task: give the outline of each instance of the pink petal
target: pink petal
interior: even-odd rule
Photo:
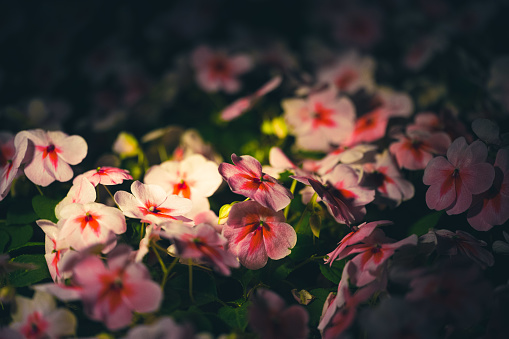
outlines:
[[[265,247],[268,255],[271,259],[276,260],[281,259],[285,257],[291,253],[291,249],[296,245],[297,239],[296,233],[293,227],[286,223],[268,223],[270,229],[267,231],[266,227],[263,232]]]
[[[125,297],[129,302],[131,308],[135,311],[141,313],[154,312],[158,310],[162,301],[163,296],[161,288],[158,284],[153,281],[149,280],[142,280],[138,281],[131,281],[128,283],[130,288],[136,292]]]
[[[451,164],[455,167],[457,167],[465,152],[468,146],[466,141],[464,137],[460,137],[456,139],[455,139],[447,151],[447,158]]]
[[[491,186],[495,177],[495,173],[494,169],[492,165],[488,163],[477,163],[466,168],[462,168],[459,173],[463,184],[464,184],[470,193],[475,194],[479,194],[489,189]]]

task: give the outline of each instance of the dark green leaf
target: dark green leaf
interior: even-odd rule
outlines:
[[[10,204],[7,212],[6,223],[8,225],[13,225],[28,224],[33,222],[39,218],[34,211],[31,205],[30,201],[26,200],[17,199],[13,199]]]
[[[197,331],[211,332],[213,327],[212,323],[210,322],[200,309],[195,306],[191,306],[187,311],[179,310],[174,312],[172,315],[179,323],[183,323],[190,322]]]
[[[163,302],[159,310],[161,314],[164,314],[169,315],[179,307],[181,303],[181,298],[180,293],[171,289],[166,289],[164,293],[164,297]]]
[[[55,200],[47,197],[38,195],[32,199],[32,206],[35,212],[40,219],[46,219],[56,223],[57,219],[55,215],[55,207],[59,202],[59,200]]]
[[[219,311],[219,317],[224,321],[231,327],[234,329],[238,329],[244,331],[247,326],[248,322],[247,308],[248,308],[251,302],[246,302],[241,306],[236,308],[228,306],[222,307]]]
[[[5,246],[6,246],[10,239],[10,238],[9,234],[5,231],[4,230],[0,230],[0,253],[4,253]]]
[[[310,327],[315,327],[318,325],[320,317],[322,313],[323,306],[330,292],[329,290],[322,288],[319,288],[308,291],[316,298],[312,301],[308,305],[304,306],[307,310],[309,314],[309,323]]]
[[[344,260],[340,260],[342,261],[334,261],[331,267],[329,264],[320,264],[319,267],[322,274],[329,280],[335,284],[339,284],[339,283],[341,279],[343,269],[345,264]]]
[[[295,261],[300,261],[308,258],[312,256],[316,251],[312,235],[310,234],[303,234],[297,233],[297,244],[292,250],[291,254],[288,256]]]
[[[217,293],[215,281],[211,275],[206,272],[195,269],[193,271],[193,297],[195,301],[196,305],[203,305],[217,300]],[[189,295],[189,278],[187,274],[181,274],[176,277],[170,281],[169,286],[181,294],[182,297]]]
[[[420,236],[426,233],[437,225],[439,220],[444,213],[444,211],[437,211],[429,214],[423,217],[413,224],[409,229],[409,235],[414,234],[418,236]]]
[[[316,214],[313,213],[310,217],[309,222],[310,227],[314,236],[318,238],[319,238],[321,227],[321,219],[320,215]]]
[[[18,287],[28,286],[37,283],[46,278],[51,278],[48,270],[46,261],[43,254],[39,255],[22,255],[15,258],[10,261],[17,263],[29,264],[33,265],[33,269],[22,269],[14,271],[9,274],[9,279],[13,286]]]
[[[9,251],[20,247],[26,244],[31,238],[33,234],[33,229],[31,225],[25,225],[21,226],[8,226],[3,228],[3,230],[10,234],[11,241],[7,249]]]
[[[44,247],[46,243],[42,242],[28,242],[21,245],[21,246],[9,249],[10,254],[11,253],[18,250],[31,248],[32,247]]]

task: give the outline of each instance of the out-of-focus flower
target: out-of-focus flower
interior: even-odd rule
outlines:
[[[377,108],[357,118],[353,131],[350,135],[349,139],[344,144],[350,147],[360,143],[369,143],[377,140],[385,136],[389,118],[388,112],[383,108]]]
[[[9,192],[13,181],[17,177],[20,166],[24,159],[27,152],[27,140],[24,140],[15,145],[15,136],[8,132],[0,132],[0,201],[4,199]],[[29,158],[32,155],[28,155]]]
[[[36,221],[38,226],[42,229],[45,234],[45,257],[51,277],[52,277],[53,281],[58,282],[69,277],[69,274],[65,274],[60,270],[61,260],[65,254],[69,249],[69,245],[65,238],[60,238],[60,233],[63,223],[54,224],[52,221],[40,219]]]
[[[221,112],[220,117],[222,120],[227,121],[233,120],[252,108],[256,101],[268,93],[272,91],[280,85],[282,81],[282,76],[276,76],[252,94],[238,99],[228,106]]]
[[[333,22],[333,34],[336,39],[347,46],[353,46],[361,48],[370,48],[382,38],[382,13],[377,7],[361,6],[352,6],[340,12],[340,14],[335,17]]]
[[[141,263],[135,263],[130,260],[131,252],[127,245],[117,248],[109,254],[106,266],[97,256],[86,256],[76,263],[73,269],[73,281],[81,288],[80,295],[88,316],[95,320],[102,321],[111,330],[117,330],[130,324],[133,312],[144,313],[157,311],[162,300],[162,292],[160,286],[150,279],[150,274],[147,268]]]
[[[20,332],[26,339],[51,338],[57,338],[74,334],[76,330],[77,324],[76,318],[69,310],[56,307],[56,303],[53,297],[47,293],[36,291],[32,300],[21,296],[16,296],[16,312],[12,314],[13,321],[10,327]]]
[[[290,339],[307,338],[309,333],[308,324],[309,316],[305,308],[299,305],[294,305],[287,307],[285,301],[278,295],[270,290],[262,289],[257,289],[252,298],[252,304],[249,309],[249,324],[253,331],[259,334],[261,338],[268,339]]]
[[[116,202],[124,214],[129,217],[134,218],[143,220],[141,221],[158,223],[173,220],[190,220],[181,216],[185,214],[191,210],[192,206],[192,202],[188,199],[172,194],[168,195],[163,188],[157,185],[146,185],[136,180],[131,186],[132,194],[124,191],[117,191],[114,196]]]
[[[222,163],[219,167],[219,174],[226,180],[233,193],[241,194],[254,200],[266,207],[272,208],[273,210],[278,211],[284,208],[290,203],[293,198],[293,194],[286,188],[279,183],[272,177],[262,172],[261,164],[253,157],[246,155],[240,157],[233,153],[231,157],[234,164]]]
[[[116,185],[121,183],[125,180],[132,180],[132,177],[127,170],[117,168],[113,167],[103,166],[96,169],[88,171],[77,177],[72,181],[74,185],[82,176],[86,178],[95,186],[100,184],[105,185]]]
[[[199,336],[195,336],[193,328],[187,324],[180,325],[171,318],[169,317],[162,317],[155,322],[149,325],[139,325],[131,328],[123,339],[141,339],[139,338],[148,339],[186,339],[199,338]]]
[[[123,158],[131,157],[139,155],[139,145],[138,141],[132,134],[125,132],[121,132],[117,137],[113,145],[113,151],[118,154]]]
[[[431,59],[436,53],[444,49],[446,43],[442,37],[430,35],[425,35],[414,41],[412,43],[408,48],[404,56],[403,61],[404,66],[413,71],[418,71],[424,67]]]
[[[224,249],[228,241],[222,236],[210,225],[202,223],[192,227],[177,224],[171,226],[171,232],[161,232],[160,236],[166,237],[173,240],[176,250],[176,255],[184,259],[194,259],[212,266],[218,272],[224,275],[230,275],[230,267],[238,268],[240,265],[235,256]]]
[[[75,135],[71,136],[59,131],[50,132],[46,132],[40,129],[19,132],[16,136],[14,141],[16,148],[20,147],[28,138],[29,142],[28,147],[33,148],[33,157],[27,164],[24,169],[25,175],[33,182],[38,185],[47,186],[56,180],[64,182],[70,180],[73,176],[73,171],[69,165],[75,165],[81,162],[86,156],[88,149],[86,141],[80,136]]]
[[[274,260],[282,259],[291,253],[291,249],[295,246],[297,239],[296,233],[292,226],[286,223],[283,212],[282,211],[276,212],[269,208],[264,207],[255,201],[245,201],[233,205],[230,211],[227,223],[223,227],[223,234],[228,241],[228,250],[239,258],[241,264],[250,269],[258,269],[265,266],[269,257]]]
[[[333,145],[338,145],[346,141],[353,130],[355,115],[355,108],[350,100],[346,97],[336,98],[336,89],[329,89],[324,91],[310,94],[307,99],[296,98],[283,100],[281,104],[284,111],[284,117],[291,131],[296,137],[296,143],[299,148],[317,151],[329,151]]]
[[[315,299],[316,297],[310,294],[307,290],[303,290],[297,291],[297,289],[292,289],[291,292],[296,301],[300,303],[298,304],[304,305],[308,305],[311,301]]]
[[[445,209],[449,215],[462,213],[470,207],[472,200],[472,195],[484,192],[490,188],[496,175],[492,165],[485,162],[487,157],[487,147],[482,141],[475,141],[471,145],[467,145],[465,138],[461,137],[453,142],[447,151],[447,158],[440,156],[433,159],[429,162],[424,172],[423,182],[427,185],[432,185],[428,189],[426,195],[426,201],[429,208],[437,210],[441,210]]]
[[[226,93],[232,94],[238,92],[242,86],[237,77],[250,70],[253,66],[251,58],[244,54],[240,54],[229,56],[225,53],[221,51],[215,52],[206,46],[198,46],[193,52],[191,57],[193,66],[196,70],[196,79],[198,84],[204,91],[211,92],[216,92],[223,89]]]
[[[406,92],[400,92],[396,91],[391,88],[387,87],[378,87],[375,94],[372,100],[378,108],[383,108],[383,109],[389,117],[402,117],[409,118],[413,112],[414,106],[411,98]]]

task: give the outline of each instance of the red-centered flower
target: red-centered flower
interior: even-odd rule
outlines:
[[[99,184],[106,185],[116,185],[121,183],[125,180],[132,180],[132,177],[127,170],[111,167],[103,166],[93,170],[88,171],[77,177],[73,180],[73,184],[76,184],[80,177],[86,177],[95,187]]]
[[[148,270],[142,263],[134,263],[130,261],[131,251],[126,251],[127,246],[118,246],[110,255],[107,262],[107,267],[97,256],[86,256],[73,267],[73,279],[76,284],[81,287],[80,294],[87,314],[94,320],[103,321],[110,330],[115,330],[125,327],[130,324],[133,312],[143,313],[157,311],[162,300],[162,291],[158,284],[152,281]]]
[[[389,115],[388,111],[384,108],[378,108],[361,116],[357,118],[354,129],[349,138],[344,144],[351,146],[364,142],[369,143],[382,138],[385,134],[389,119]]]
[[[268,258],[275,260],[282,259],[291,253],[291,249],[295,246],[297,239],[296,233],[292,226],[286,223],[283,212],[275,212],[271,209],[262,206],[255,201],[247,201],[234,204],[230,210],[227,223],[223,226],[223,234],[228,241],[228,250],[238,257],[241,264],[250,269],[259,269],[266,265]]]
[[[191,200],[177,196],[172,194],[168,195],[163,188],[157,185],[146,185],[136,180],[131,186],[132,194],[124,191],[119,191],[115,193],[114,197],[117,204],[123,212],[125,216],[140,219],[145,222],[159,223],[174,220],[182,220],[189,221],[189,219],[181,216],[191,210],[192,206]]]
[[[446,210],[447,214],[458,214],[467,210],[472,202],[472,195],[482,193],[488,190],[492,185],[495,175],[495,171],[492,165],[485,162],[487,157],[487,147],[482,141],[476,141],[468,146],[465,138],[461,137],[453,142],[447,151],[447,158],[440,156],[433,159],[429,162],[424,172],[423,181],[425,185],[430,185],[426,194],[426,201],[429,208],[437,210]]]
[[[4,199],[9,192],[12,182],[18,175],[20,165],[25,160],[25,156],[30,159],[31,154],[26,155],[28,143],[27,139],[19,141],[16,145],[14,135],[7,132],[0,132],[0,201]]]
[[[262,166],[256,159],[250,156],[246,155],[240,157],[233,153],[231,157],[234,164],[222,163],[219,167],[219,172],[229,185],[232,192],[246,196],[258,202],[263,206],[268,207],[276,211],[283,209],[290,203],[293,198],[293,194],[288,189],[283,186],[274,178],[262,172]]]
[[[485,192],[479,195],[474,195],[472,204],[467,213],[467,220],[472,227],[479,231],[486,231],[490,229],[495,225],[503,225],[509,218],[509,150],[505,149],[500,149],[497,153],[496,161],[494,165],[495,173],[495,177],[492,186]]]
[[[48,268],[53,281],[58,282],[69,277],[69,274],[64,274],[60,269],[61,261],[64,255],[69,249],[66,239],[61,239],[59,235],[63,222],[56,224],[48,220],[41,219],[36,221],[37,225],[42,229],[45,234],[45,257]]]

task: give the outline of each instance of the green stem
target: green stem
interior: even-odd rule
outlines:
[[[188,264],[189,262],[189,295],[192,303],[196,303],[195,302],[193,295],[193,275],[192,270],[193,268],[192,259],[189,259]]]
[[[167,276],[168,272],[168,270],[165,265],[158,251],[157,247],[156,247],[151,244],[152,246],[151,246],[160,264],[162,271],[163,271],[163,282],[161,283],[161,290],[162,288],[163,290],[165,281],[164,277]]]
[[[116,201],[115,200],[114,196],[112,194],[109,189],[108,189],[106,185],[102,185],[113,200],[118,208],[120,208]]]
[[[163,278],[161,284],[162,289],[164,289],[164,287],[169,277],[169,275],[170,273],[177,263],[179,259],[179,257],[175,257],[173,261],[167,269],[163,276]]]
[[[41,196],[45,196],[44,195],[41,189],[38,185],[35,184],[36,189],[37,189]]]
[[[293,195],[296,187],[297,181],[297,180],[293,179],[292,184],[290,188],[290,191]],[[285,207],[284,214],[285,219],[287,219],[290,208],[290,203]]]

